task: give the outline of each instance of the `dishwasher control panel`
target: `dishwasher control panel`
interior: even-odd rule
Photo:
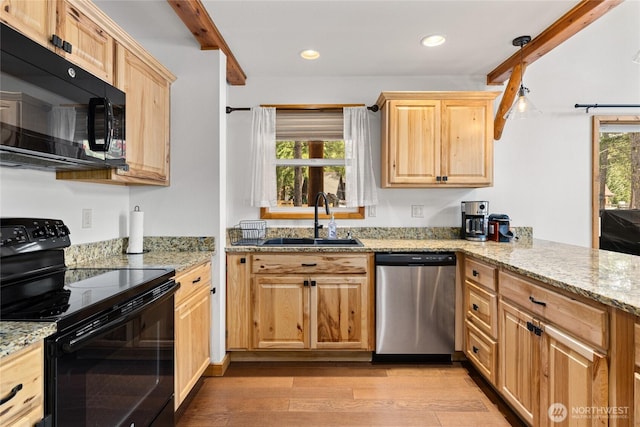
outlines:
[[[376,265],[403,266],[431,266],[456,265],[456,257],[455,253],[449,252],[426,252],[424,253],[380,253],[376,254]]]

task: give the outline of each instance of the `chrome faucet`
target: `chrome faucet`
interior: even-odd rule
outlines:
[[[318,205],[320,197],[324,198],[324,202],[326,210],[326,214],[330,216],[330,212],[328,204],[327,195],[323,192],[318,192],[315,199],[314,212],[314,237],[315,239],[319,238],[319,229],[322,228],[322,225],[319,225],[318,216]]]

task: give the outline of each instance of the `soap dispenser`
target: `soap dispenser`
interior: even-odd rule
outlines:
[[[328,228],[328,238],[331,239],[336,239],[337,237],[337,225],[335,221],[334,215],[332,212],[330,223],[329,221]]]

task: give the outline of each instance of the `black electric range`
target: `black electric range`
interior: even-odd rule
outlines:
[[[1,218],[0,261],[0,320],[47,321],[56,323],[57,333],[45,340],[45,425],[173,425],[173,353],[174,349],[173,296],[178,286],[173,279],[175,272],[173,268],[66,268],[63,249],[70,246],[70,230],[61,220],[28,218]],[[100,395],[99,403],[94,397]]]

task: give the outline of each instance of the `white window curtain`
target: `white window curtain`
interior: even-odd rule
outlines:
[[[373,172],[368,114],[366,107],[346,107],[343,109],[344,115],[344,130],[343,135],[345,143],[345,157],[346,163],[345,182],[347,190],[347,207],[354,207],[374,205],[378,203],[375,179]]]
[[[251,201],[252,206],[261,207],[277,207],[276,157],[276,139],[275,135],[276,123],[276,109],[273,107],[252,107],[252,143],[251,147],[252,171],[252,178]]]

